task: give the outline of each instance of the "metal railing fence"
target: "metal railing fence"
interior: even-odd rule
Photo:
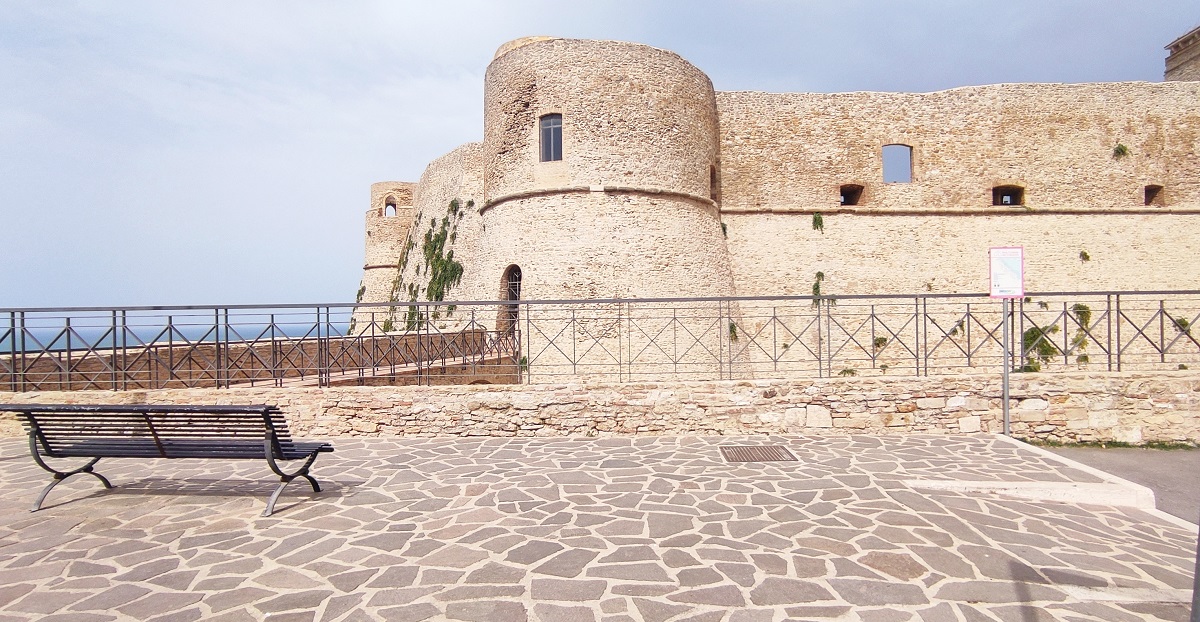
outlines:
[[[0,390],[9,391],[375,384],[420,384],[731,379],[883,375],[998,374],[1003,363],[1001,304],[982,295],[767,296],[763,297],[287,305],[0,309]],[[1015,304],[1009,318],[1014,371],[1174,370],[1200,364],[1200,342],[1192,331],[1200,317],[1200,291],[1036,293]]]

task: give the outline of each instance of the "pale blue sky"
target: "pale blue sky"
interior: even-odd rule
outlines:
[[[510,39],[535,34],[635,41],[675,51],[709,74],[718,90],[809,91],[926,91],[990,82],[1161,81],[1165,45],[1200,22],[1198,0],[1153,2],[1010,0],[990,3],[953,1],[537,2],[313,2],[171,1],[43,2],[8,1],[0,13],[0,206],[5,251],[0,262],[0,306],[350,302],[358,286],[363,256],[362,219],[372,181],[417,179],[426,163],[462,143],[482,138],[482,75],[496,48]]]

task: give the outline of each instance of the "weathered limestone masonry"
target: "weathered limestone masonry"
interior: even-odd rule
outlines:
[[[380,182],[371,185],[371,207],[366,213],[366,231],[364,273],[356,301],[378,301],[387,300],[391,292],[397,269],[397,259],[403,250],[413,218],[412,184],[403,182]]]
[[[889,377],[815,380],[723,381],[697,383],[495,385],[260,389],[48,392],[0,393],[0,402],[47,403],[278,404],[284,409],[298,436],[540,436],[817,434],[924,433],[997,433],[1003,429],[1000,381],[976,376],[952,377]],[[1200,441],[1200,372],[1055,374],[1023,374],[1013,379],[1011,390],[1012,431],[1016,436],[1067,441]],[[13,436],[21,432],[12,418],[0,420],[0,432]]]
[[[1019,84],[967,87],[934,93],[767,94],[726,92],[718,95],[723,137],[722,219],[726,222],[738,295],[804,294],[818,270],[825,274],[824,292],[835,294],[978,292],[987,286],[982,266],[990,246],[1024,246],[1028,291],[1192,289],[1198,280],[1177,270],[1180,259],[1200,251],[1200,157],[1200,82],[1090,84]],[[883,183],[879,146],[890,143],[912,145],[912,183]],[[1022,205],[992,206],[992,187],[1005,185],[1024,188]],[[837,205],[839,184],[863,185],[858,206]],[[1145,187],[1162,185],[1161,195],[1146,206]],[[812,213],[823,212],[824,230],[813,230]],[[1113,157],[1119,143],[1131,154]]]
[[[986,287],[985,261],[988,246],[1024,246],[1029,291],[1200,289],[1200,276],[1179,267],[1200,252],[1200,83],[1194,73],[1197,31],[1173,43],[1167,83],[1009,84],[964,87],[933,93],[807,93],[715,92],[707,75],[674,53],[639,44],[537,37],[504,44],[488,68],[485,81],[483,141],[467,144],[433,162],[413,188],[414,225],[400,250],[387,235],[369,238],[368,256],[387,255],[401,269],[392,299],[505,300],[505,271],[519,265],[523,300],[808,294],[816,272],[823,272],[825,295],[982,292]],[[440,289],[424,241],[448,230],[444,251],[462,266],[462,279]],[[911,182],[885,183],[881,149],[888,144],[911,148]],[[561,115],[561,160],[542,161],[539,127],[547,115]],[[369,287],[364,302],[388,302],[380,288]],[[993,189],[1017,190],[1004,202]],[[824,228],[814,229],[813,214],[823,214]],[[842,198],[847,187],[861,187],[856,197]],[[376,238],[390,250],[371,249]]]

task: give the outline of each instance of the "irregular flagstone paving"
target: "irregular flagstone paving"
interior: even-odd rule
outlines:
[[[1152,510],[1010,499],[994,494],[914,489],[906,481],[933,480],[1103,483],[1103,479],[1004,440],[986,436],[784,437],[651,437],[590,439],[336,439],[336,453],[321,456],[313,470],[325,490],[314,495],[301,481],[291,484],[272,518],[258,516],[274,485],[265,466],[254,462],[101,460],[97,468],[118,487],[105,492],[93,477],[75,477],[53,490],[42,512],[27,512],[49,475],[32,464],[24,441],[0,440],[0,620],[306,621],[367,620],[742,622],[841,620],[872,622],[982,622],[1187,620],[1197,532]],[[725,463],[718,447],[737,444],[783,444],[799,459],[795,462]]]

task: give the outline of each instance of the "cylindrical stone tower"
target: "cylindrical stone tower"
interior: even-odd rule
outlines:
[[[485,284],[490,281],[499,300],[541,300],[732,296],[731,266],[719,215],[716,184],[719,177],[719,128],[714,90],[709,77],[674,53],[634,43],[536,38],[515,41],[502,47],[486,72],[484,106],[482,241],[476,263]],[[532,370],[540,366],[583,374],[602,372],[627,377],[686,377],[690,374],[726,373],[712,354],[730,346],[725,337],[731,310],[717,302],[667,303],[634,307],[617,303],[574,307],[549,305],[502,305],[496,327],[521,330]]]
[[[393,283],[397,275],[397,265],[413,219],[412,183],[389,181],[371,184],[370,206],[365,215],[366,228],[363,279],[357,298],[358,302],[380,302],[389,300]]]
[[[544,38],[519,39],[502,47],[487,70],[485,86],[483,241],[476,265],[494,283],[496,296],[505,297],[505,272],[519,266],[522,299],[629,298],[664,296],[724,296],[733,294],[729,258],[719,219],[715,187],[719,174],[719,138],[715,95],[709,77],[674,53],[634,43]]]

